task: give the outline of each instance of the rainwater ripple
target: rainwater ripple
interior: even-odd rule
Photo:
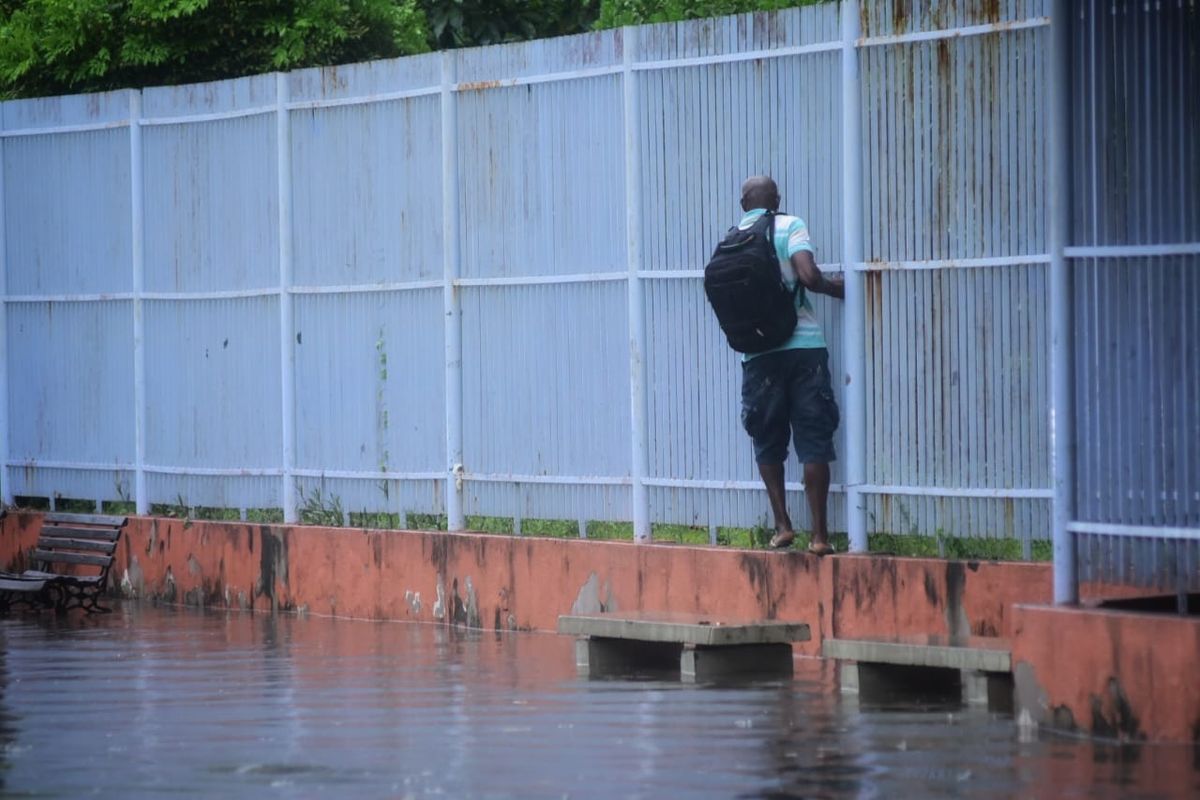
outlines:
[[[1200,797],[1200,765],[1192,748],[1115,746],[1021,734],[1011,718],[956,708],[896,704],[886,709],[861,708],[837,693],[831,664],[802,660],[792,681],[724,686],[690,686],[663,680],[586,680],[575,675],[571,639],[551,635],[463,632],[444,626],[218,613],[128,605],[103,618],[14,617],[0,622],[0,797],[181,797],[595,798]]]

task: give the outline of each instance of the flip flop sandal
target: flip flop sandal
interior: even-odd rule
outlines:
[[[807,548],[807,552],[820,557],[833,554],[835,550],[830,544],[826,543],[810,542]]]
[[[770,539],[769,546],[772,549],[785,549],[791,547],[795,539],[795,535],[785,538],[780,534],[776,534]]]

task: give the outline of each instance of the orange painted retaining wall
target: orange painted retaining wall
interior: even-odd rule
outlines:
[[[1044,726],[1125,741],[1200,741],[1200,618],[1124,611],[1018,605],[1014,610],[1013,665],[1017,708],[1024,718]]]
[[[111,582],[122,596],[201,606],[266,610],[292,610],[355,618],[440,621],[490,629],[554,630],[558,615],[572,611],[629,610],[693,612],[725,619],[785,619],[809,622],[813,640],[797,647],[799,654],[818,655],[822,638],[830,636],[933,634],[1007,636],[1012,632],[1011,607],[1015,602],[1050,602],[1050,565],[1000,562],[969,562],[870,556],[842,556],[820,559],[805,553],[483,535],[201,522],[159,518],[131,518],[119,542]],[[24,568],[41,526],[40,513],[12,513],[4,519],[0,559],[10,570]]]

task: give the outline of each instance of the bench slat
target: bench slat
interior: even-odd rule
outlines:
[[[45,580],[21,577],[0,577],[0,591],[21,592],[37,592],[42,590],[45,584]]]
[[[47,527],[43,527],[40,532],[41,537],[58,538],[103,540],[112,541],[119,539],[121,531],[119,529],[105,528]]]
[[[53,573],[34,570],[28,570],[21,574],[21,578],[31,579],[58,580],[66,580],[78,584],[95,584],[100,582],[100,575],[78,576],[69,576]]]
[[[120,537],[120,531],[115,529],[60,527],[43,527],[40,533],[42,537],[54,538],[103,540],[114,541]]]
[[[98,555],[48,551],[38,549],[33,552],[33,561],[53,563],[55,562],[108,567],[114,558],[110,555]]]
[[[43,521],[53,523],[93,525],[101,525],[119,527],[126,524],[127,517],[122,516],[95,514],[76,514],[53,512],[44,515]]]
[[[116,547],[116,541],[103,541],[60,538],[48,538],[42,537],[37,544],[37,549],[53,551],[64,550],[75,550],[94,551],[106,554],[112,554]]]

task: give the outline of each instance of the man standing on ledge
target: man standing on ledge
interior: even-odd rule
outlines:
[[[832,438],[841,418],[832,390],[825,339],[805,290],[844,299],[844,284],[841,276],[825,277],[816,264],[805,222],[795,216],[776,214],[774,228],[774,243],[785,285],[794,291],[797,323],[791,337],[772,350],[743,354],[742,423],[753,442],[757,464],[766,488],[774,518],[775,533],[769,544],[774,548],[790,547],[796,535],[786,505],[784,467],[790,434],[798,460],[804,464],[804,481],[812,528],[809,551],[819,556],[834,552],[828,538],[827,504],[830,481],[830,464],[836,457]],[[777,213],[781,199],[775,181],[766,175],[748,178],[742,186],[741,207],[745,213],[737,228],[747,230],[765,213]]]

